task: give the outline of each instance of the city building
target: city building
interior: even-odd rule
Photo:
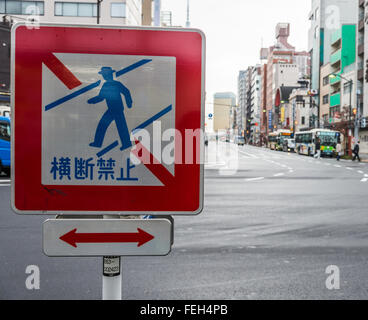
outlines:
[[[265,61],[266,69],[263,69],[262,76],[263,89],[262,94],[262,107],[265,117],[263,120],[263,130],[262,135],[266,135],[270,131],[276,130],[279,126],[278,118],[279,110],[276,110],[275,104],[276,90],[282,86],[297,86],[299,79],[309,78],[310,68],[310,60],[309,53],[304,51],[296,51],[295,47],[288,43],[288,39],[290,34],[290,23],[279,23],[276,27],[276,44],[268,48],[261,48],[261,59]],[[265,122],[268,124],[265,126]]]
[[[246,120],[246,113],[247,97],[246,84],[249,78],[248,74],[248,70],[240,70],[238,76],[238,102],[236,110],[236,120],[238,132],[239,135],[244,135],[245,124]]]
[[[145,26],[151,26],[153,22],[153,0],[142,0],[142,25]]]
[[[214,96],[213,116],[214,120],[213,121],[213,128],[214,132],[221,130],[230,130],[232,127],[232,119],[231,115],[236,105],[236,95],[231,92],[224,92],[220,93],[215,93]]]
[[[311,10],[309,14],[310,26],[308,38],[308,43],[311,60],[311,89],[319,91],[320,87],[321,76],[320,72],[322,66],[327,65],[330,61],[331,57],[338,60],[339,53],[337,53],[341,38],[342,25],[356,25],[358,17],[358,0],[311,0]],[[334,105],[339,99],[338,95],[333,98],[331,94],[330,99]],[[314,99],[316,104],[320,103],[321,97],[319,93]],[[337,60],[334,60],[331,64],[332,72],[336,66]],[[344,34],[348,29],[352,31],[351,27],[347,27],[344,31]],[[338,108],[334,108],[329,114],[333,113]],[[322,117],[326,114],[324,113],[319,115]],[[340,106],[335,104],[333,107]],[[355,34],[354,41],[356,36]]]
[[[319,102],[319,106],[320,126],[323,128],[328,128],[331,122],[330,121],[330,95],[331,91],[330,84],[330,80],[331,68],[330,63],[328,63],[323,66],[321,66],[320,73],[320,79],[319,98],[320,96]]]
[[[311,97],[308,88],[298,87],[300,88],[294,88],[289,96],[289,100],[288,109],[286,113],[290,120],[286,122],[291,124],[289,128],[294,132],[296,132],[310,129],[315,127],[315,123],[317,116],[317,111],[313,106]]]
[[[32,1],[24,0],[10,1],[0,0],[0,19],[11,22],[22,21],[32,21],[74,24],[97,24],[95,23],[110,25],[142,25],[142,0],[106,0],[102,1],[82,0],[62,0]]]
[[[252,67],[250,100],[250,143],[255,145],[259,145],[261,141],[260,120],[261,122],[261,84],[262,86],[261,77],[261,65],[257,65]]]

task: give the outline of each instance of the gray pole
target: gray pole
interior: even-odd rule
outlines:
[[[100,10],[101,2],[104,0],[97,0],[97,24],[101,23],[100,22]]]
[[[360,121],[361,120],[360,117],[361,117],[360,112],[360,90],[358,90],[357,93],[357,111],[355,121],[354,135],[355,139],[355,144],[359,141],[359,137]]]
[[[160,18],[161,10],[161,0],[154,0],[154,26],[159,27],[161,24],[161,16]]]

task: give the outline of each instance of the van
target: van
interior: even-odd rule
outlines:
[[[7,117],[0,116],[0,173],[3,172],[8,176],[10,176],[10,164],[11,160],[10,153],[10,119]]]
[[[10,118],[11,114],[11,110],[10,106],[0,105],[0,117],[5,117]]]

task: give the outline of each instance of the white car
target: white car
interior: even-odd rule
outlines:
[[[286,152],[294,152],[295,150],[295,139],[285,139],[282,148],[283,146],[283,151]]]

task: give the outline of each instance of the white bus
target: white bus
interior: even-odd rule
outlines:
[[[339,141],[343,147],[344,136],[341,132],[325,129],[313,129],[313,130],[302,132],[297,132],[295,135],[296,153],[311,156],[315,154],[316,151],[315,144],[319,138],[320,139],[321,145],[321,156],[334,156],[336,152],[336,146]]]
[[[277,131],[276,131],[269,134],[268,137],[268,148],[272,150],[282,151],[283,149],[283,144],[286,139],[290,139],[292,137],[292,133],[290,130],[286,130],[282,129]]]

